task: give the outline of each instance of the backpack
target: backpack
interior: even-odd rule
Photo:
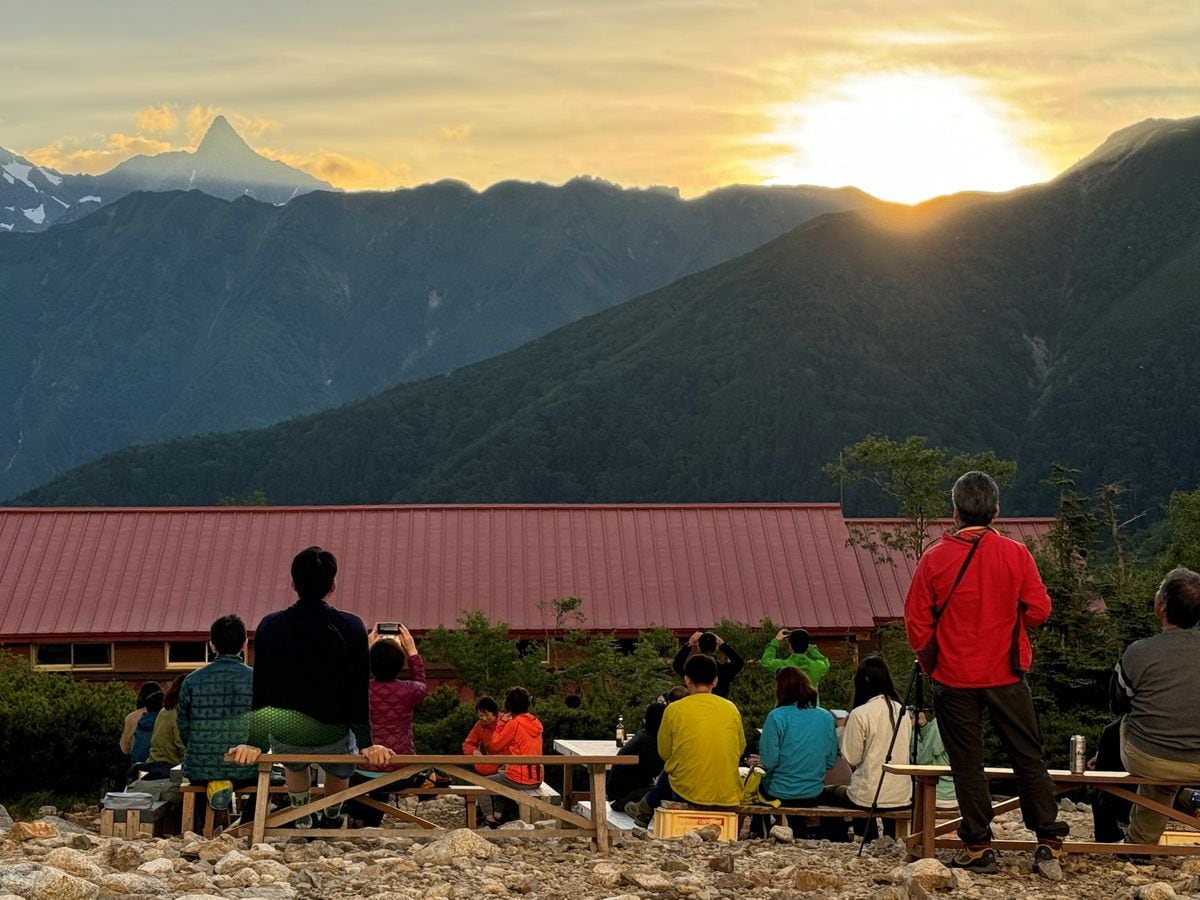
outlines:
[[[134,735],[130,753],[131,762],[135,764],[144,762],[149,758],[152,734],[158,713],[147,711],[139,718]]]
[[[767,799],[761,793],[761,784],[765,771],[759,767],[753,765],[743,777],[741,805],[746,806],[757,806],[761,805],[780,806],[780,801],[776,799]]]

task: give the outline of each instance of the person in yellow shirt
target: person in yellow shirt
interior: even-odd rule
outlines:
[[[648,823],[655,809],[664,801],[679,801],[697,806],[736,807],[741,803],[742,788],[738,765],[745,748],[745,736],[739,711],[733,703],[712,693],[718,681],[717,664],[710,656],[696,655],[686,661],[683,674],[689,695],[667,706],[658,735],[658,752],[664,763],[664,770],[648,793],[640,800],[626,805],[626,813],[643,825]]]

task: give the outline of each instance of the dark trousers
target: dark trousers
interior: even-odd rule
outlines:
[[[776,797],[767,791],[761,789],[760,793],[767,799],[780,801],[782,807],[814,807],[822,804],[822,794],[807,798],[786,798]],[[810,830],[805,816],[788,814],[786,818],[786,823],[793,831],[795,837],[801,839],[809,837]],[[773,816],[757,814],[752,817],[750,833],[767,837],[773,822]]]
[[[1095,841],[1100,842],[1119,842],[1123,840],[1130,821],[1132,802],[1098,789],[1093,789],[1091,798]],[[1124,764],[1120,754],[1120,729],[1123,719],[1116,719],[1102,731],[1097,747],[1095,771],[1124,771]]]
[[[934,708],[950,763],[963,822],[958,831],[959,838],[968,845],[985,845],[991,841],[992,802],[987,780],[983,771],[983,711],[987,710],[990,722],[1010,759],[1017,784],[1024,824],[1040,838],[1061,839],[1069,830],[1068,824],[1057,820],[1058,810],[1052,783],[1044,761],[1042,734],[1028,686],[1023,680],[1014,684],[988,688],[955,688],[937,682],[933,684]]]

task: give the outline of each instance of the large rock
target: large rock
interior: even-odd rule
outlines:
[[[709,859],[708,866],[711,870],[724,873],[733,873],[735,865],[732,854],[724,853]]]
[[[642,891],[653,893],[663,893],[673,890],[674,885],[670,879],[658,872],[624,872],[622,878],[626,883],[637,888]]]
[[[87,879],[95,879],[100,877],[103,873],[102,869],[89,856],[77,850],[63,847],[52,850],[44,859],[45,864],[73,875]]]
[[[251,865],[254,861],[247,856],[235,850],[233,850],[221,857],[214,865],[214,873],[219,875],[232,874],[238,870]]]
[[[441,865],[449,865],[454,859],[490,859],[499,852],[497,847],[472,830],[463,828],[452,831],[441,838],[422,848],[414,854],[414,860],[422,866]]]
[[[622,873],[620,868],[614,863],[606,861],[601,861],[592,868],[592,880],[604,887],[611,887],[616,885],[620,882]]]
[[[793,829],[784,825],[775,825],[770,830],[769,836],[778,843],[791,844],[795,839]]]
[[[230,835],[222,834],[213,839],[201,843],[188,849],[204,862],[215,863],[239,847],[237,840]]]
[[[797,890],[807,892],[821,890],[827,888],[840,886],[841,882],[837,876],[818,870],[798,869],[791,884]]]
[[[4,831],[12,827],[14,821],[4,805],[0,805],[0,831]]]
[[[136,871],[149,876],[159,878],[168,876],[174,873],[175,867],[175,861],[165,858],[157,858],[145,862],[138,866]]]
[[[18,843],[29,840],[54,838],[59,836],[59,831],[54,825],[43,822],[15,822],[8,831],[7,839]]]
[[[115,894],[159,895],[169,892],[159,879],[135,872],[122,872],[103,876],[99,879],[99,883],[107,892]]]
[[[928,891],[940,890],[949,887],[953,881],[953,877],[949,869],[936,858],[925,858],[916,861],[904,867],[903,876],[905,882],[913,882]]]
[[[52,867],[41,867],[31,878],[28,893],[23,894],[31,900],[94,900],[99,896],[100,890],[95,884]]]
[[[1178,896],[1172,885],[1165,882],[1156,882],[1139,887],[1134,896],[1139,900],[1171,900]]]

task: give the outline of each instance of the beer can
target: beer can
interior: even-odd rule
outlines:
[[[1069,755],[1070,771],[1074,774],[1082,774],[1086,769],[1086,739],[1081,735],[1075,735],[1070,738],[1069,747]]]

